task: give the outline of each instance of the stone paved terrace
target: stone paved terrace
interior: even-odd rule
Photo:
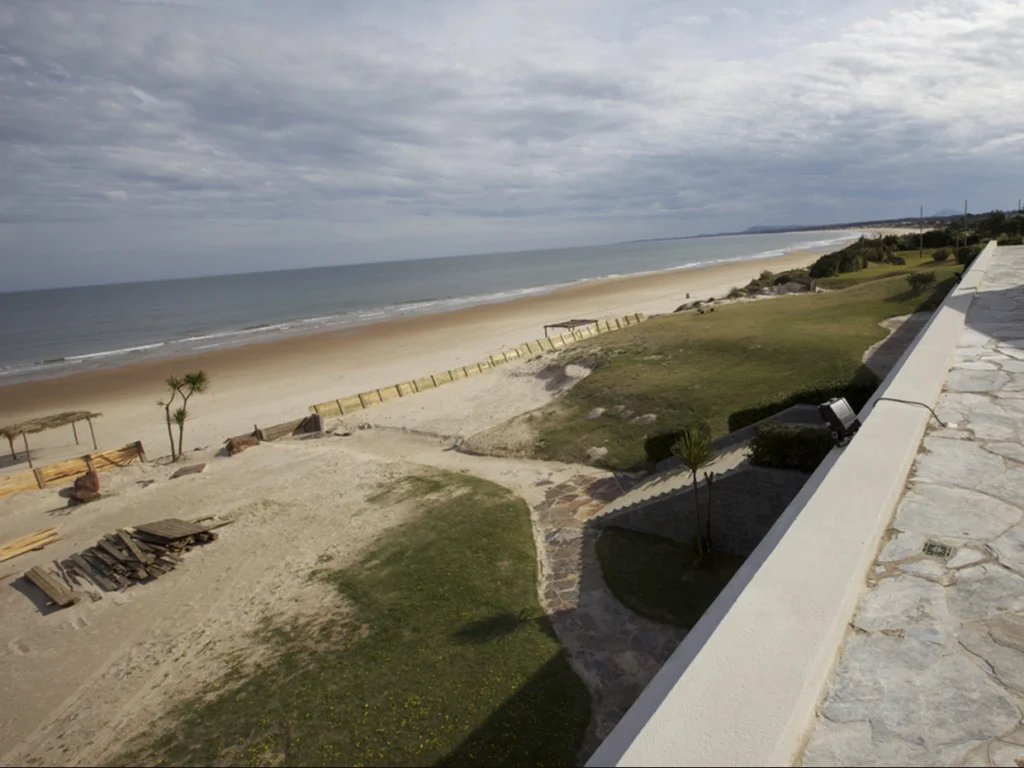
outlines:
[[[830,686],[822,702],[803,756],[803,765],[1024,765],[1024,451],[1024,247],[997,247],[969,311],[936,411],[948,428],[932,422],[924,438],[904,492],[860,599]]]

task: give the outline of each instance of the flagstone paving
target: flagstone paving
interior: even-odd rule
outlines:
[[[1024,766],[1024,418],[1024,247],[999,247],[993,254],[983,282],[970,308],[952,367],[935,411],[948,427],[933,425],[926,434],[909,481],[856,612],[832,684],[823,703],[803,757],[803,765],[913,765]]]

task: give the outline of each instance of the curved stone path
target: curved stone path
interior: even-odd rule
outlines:
[[[543,502],[533,505],[534,520],[540,564],[541,601],[572,664],[592,694],[592,721],[581,755],[586,760],[617,723],[686,635],[687,631],[641,618],[618,602],[605,586],[596,555],[596,541],[600,531],[590,523],[606,505],[633,488],[637,483],[624,476],[594,477],[580,474],[547,488]]]

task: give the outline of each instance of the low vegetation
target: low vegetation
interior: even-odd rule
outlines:
[[[697,622],[742,564],[745,558],[713,552],[698,558],[696,546],[661,537],[617,528],[609,528],[602,532],[597,542],[597,554],[605,583],[616,599],[637,614],[656,621],[689,629]]]
[[[589,718],[588,693],[569,665],[545,618],[536,596],[536,562],[527,504],[497,485],[462,475],[439,472],[410,478],[379,495],[378,504],[414,504],[421,512],[413,521],[386,534],[361,562],[336,571],[326,564],[311,577],[331,583],[355,607],[354,614],[330,620],[331,606],[323,606],[326,619],[315,626],[268,626],[269,659],[249,672],[234,671],[180,705],[161,723],[164,733],[123,757],[123,764],[222,765],[574,765]]]
[[[821,428],[769,422],[758,427],[755,435],[750,444],[750,460],[753,465],[769,468],[792,470],[808,473],[812,473],[835,445],[828,431]]]
[[[835,395],[849,396],[851,403],[870,394],[879,381],[862,366],[862,353],[887,334],[879,325],[883,319],[935,307],[954,282],[955,266],[934,265],[937,283],[932,291],[919,294],[908,289],[906,280],[894,275],[853,285],[846,290],[794,295],[785,299],[721,305],[713,315],[678,313],[652,318],[648,322],[576,345],[562,357],[565,362],[584,361],[594,372],[555,402],[524,417],[536,435],[532,456],[585,464],[591,446],[609,449],[599,463],[614,470],[634,470],[649,467],[648,448],[656,441],[666,457],[684,424],[706,421],[715,437],[737,428],[738,416],[758,420],[798,402],[818,403]],[[594,409],[605,409],[598,418],[586,418]],[[637,416],[655,414],[655,424]]]

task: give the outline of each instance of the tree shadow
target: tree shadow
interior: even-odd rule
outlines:
[[[528,616],[524,610],[518,613],[506,612],[499,612],[485,618],[469,622],[453,633],[452,637],[458,644],[479,644],[497,641],[509,636],[527,626],[532,626],[539,630],[552,639],[557,639],[549,618],[545,615],[537,616]]]
[[[492,765],[576,765],[589,715],[589,704],[586,690],[567,662],[564,651],[560,651],[541,667],[460,744],[434,765],[441,766]],[[524,750],[523,733],[530,733],[529,747]],[[552,700],[563,702],[557,709],[550,707]]]

